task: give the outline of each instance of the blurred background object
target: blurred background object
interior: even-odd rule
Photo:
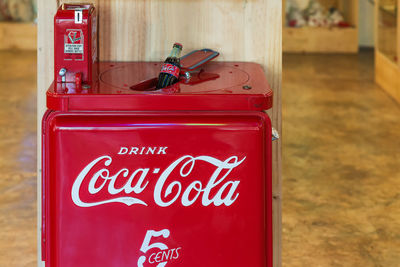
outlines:
[[[36,9],[36,0],[0,0],[0,21],[4,21],[27,22],[33,22],[36,18],[37,14]]]
[[[313,27],[350,27],[350,25],[345,19],[342,11],[338,10],[337,3],[332,2],[328,4],[329,8],[327,8],[320,3],[319,1],[315,0],[304,1],[288,0],[286,8],[286,22],[288,27],[302,27],[306,26]]]
[[[37,14],[37,0],[0,0],[0,50],[14,49],[27,50],[36,50],[37,30],[36,24]]]
[[[312,53],[318,52],[321,53],[357,53],[359,45],[359,1],[366,1],[364,0],[283,0],[285,15],[283,21],[283,51],[301,53],[305,52]]]

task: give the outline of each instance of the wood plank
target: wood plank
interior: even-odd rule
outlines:
[[[379,51],[387,55],[390,59],[394,61],[397,56],[397,49],[398,41],[397,34],[398,30],[397,23],[397,19],[395,13],[385,11],[381,9],[377,5],[376,9],[377,19],[375,20],[377,29],[376,33],[376,38],[377,44],[379,48]]]
[[[376,50],[375,55],[375,82],[391,96],[398,102],[400,103],[400,70],[397,64],[389,59],[383,54]]]
[[[359,19],[359,0],[354,0],[348,1],[350,0],[340,0],[338,6],[340,11],[344,13],[343,14],[347,22],[349,22],[352,26],[357,27],[358,27]]]
[[[309,27],[297,28],[293,28],[285,27],[283,30],[283,52],[307,52],[330,53],[356,53],[358,50],[358,36],[356,28],[313,28]]]
[[[397,30],[396,35],[396,49],[395,53],[397,58],[397,63],[400,68],[400,65],[400,31],[400,15],[398,13],[398,9],[400,6],[400,0],[397,0],[397,13],[396,11],[397,17],[397,22],[396,20],[397,25],[396,30]]]
[[[42,254],[41,245],[41,210],[42,205],[41,198],[41,189],[42,181],[41,177],[42,173],[41,164],[42,164],[41,157],[41,130],[40,132],[42,117],[46,109],[46,100],[45,96],[46,88],[50,85],[51,81],[54,76],[53,69],[54,65],[53,60],[54,60],[53,55],[54,54],[53,41],[48,41],[54,39],[53,36],[54,33],[53,18],[56,9],[58,5],[57,1],[50,1],[41,0],[37,1],[38,15],[38,33],[37,37],[38,41],[37,58],[37,128],[37,188],[37,235],[38,233],[37,242],[37,267],[45,267],[45,262],[41,261]]]
[[[375,82],[399,103],[400,103],[400,66],[398,61],[400,53],[398,48],[400,44],[400,31],[399,27],[394,27],[389,24],[386,25],[381,23],[382,15],[393,16],[389,14],[381,14],[385,12],[380,10],[380,5],[393,5],[397,3],[398,7],[400,4],[400,0],[377,0],[375,7],[375,45],[376,43],[375,52]],[[400,17],[398,14],[395,22],[393,21],[394,24],[400,25]],[[386,17],[386,20],[391,18]],[[397,56],[397,63],[395,60]]]
[[[379,8],[380,0],[376,0],[374,7],[374,40],[375,48],[376,52],[378,49],[379,51],[380,45],[378,41],[378,36],[379,32],[378,30],[379,24],[378,26],[379,16]]]
[[[37,28],[35,24],[31,23],[2,22],[0,22],[0,50],[14,49],[27,50],[36,50],[37,46]]]
[[[212,48],[221,52],[220,60],[254,61],[263,65],[266,75],[274,91],[274,108],[270,113],[274,127],[281,133],[281,102],[282,6],[281,1],[269,0],[236,1],[228,0],[215,1],[209,0],[188,1],[182,0],[165,1],[161,0],[133,0],[129,1],[107,0],[96,0],[95,3],[99,10],[100,28],[99,27],[100,60],[136,61],[141,60],[150,61],[155,60],[159,61],[164,59],[171,47],[172,43],[178,41],[184,44],[185,52],[204,47]],[[39,21],[38,54],[38,130],[41,126],[40,121],[45,109],[45,92],[51,82],[53,74],[53,42],[48,40],[53,40],[53,18],[58,4],[77,1],[38,0]],[[273,143],[273,184],[274,204],[274,266],[281,266],[281,140]],[[40,177],[40,160],[38,160],[38,174]],[[40,159],[40,146],[38,144],[38,159]],[[38,211],[40,214],[40,199],[38,199]],[[40,144],[40,131],[37,138]],[[40,187],[37,194],[40,196]]]
[[[334,7],[338,8],[340,5],[341,0],[318,0],[318,1],[323,7],[328,8]],[[344,0],[347,1],[349,0]]]

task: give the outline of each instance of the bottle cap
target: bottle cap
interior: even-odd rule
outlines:
[[[183,47],[184,46],[180,43],[174,43],[173,47],[174,46],[175,47],[176,46],[180,48],[181,50]]]

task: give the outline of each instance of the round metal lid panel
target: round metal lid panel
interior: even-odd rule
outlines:
[[[239,64],[231,63],[210,63],[196,71],[192,72],[189,79],[181,78],[179,85],[179,90],[175,91],[175,93],[210,93],[228,90],[232,87],[241,86],[245,84],[249,81],[249,74],[245,71],[241,69]],[[135,85],[142,83],[147,80],[155,79],[157,78],[161,67],[161,63],[142,64],[134,63],[127,63],[123,65],[115,66],[111,65],[106,69],[101,72],[100,77],[101,82],[108,86],[109,86],[129,91],[123,93],[136,93],[129,88],[135,88]],[[150,88],[153,84],[149,82],[149,88],[142,88],[141,91],[151,91],[156,88]]]

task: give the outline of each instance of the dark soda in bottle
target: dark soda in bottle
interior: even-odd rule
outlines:
[[[162,65],[157,84],[156,89],[160,89],[171,85],[175,83],[179,80],[179,75],[181,67],[180,62],[180,56],[182,49],[182,45],[178,43],[175,43],[171,52],[167,59],[165,60],[163,65]]]

